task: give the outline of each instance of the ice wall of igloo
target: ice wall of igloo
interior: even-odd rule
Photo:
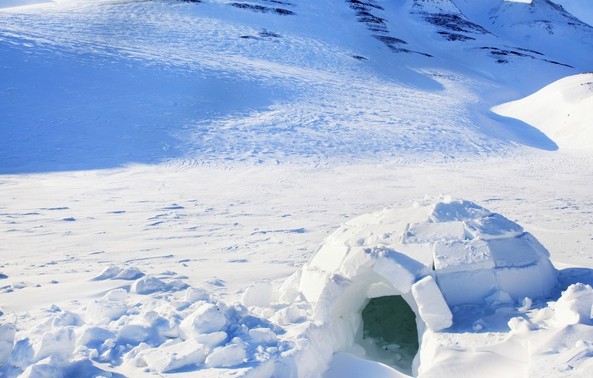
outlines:
[[[520,302],[524,297],[541,298],[548,296],[557,283],[556,272],[549,259],[549,253],[533,236],[516,223],[469,201],[443,198],[434,201],[426,200],[407,207],[388,208],[376,213],[363,215],[346,223],[328,237],[310,261],[300,272],[299,291],[313,307],[313,316],[323,324],[319,331],[327,334],[327,343],[334,352],[348,350],[361,339],[364,329],[363,310],[372,299],[387,296],[402,296],[416,316],[417,330],[420,341],[426,328],[437,332],[452,325],[451,307],[460,304],[487,304],[490,297],[505,298],[511,302]],[[421,362],[417,356],[410,369],[413,375]]]

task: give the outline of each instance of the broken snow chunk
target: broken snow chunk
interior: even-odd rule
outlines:
[[[133,345],[137,345],[141,342],[148,340],[150,334],[150,330],[146,326],[135,324],[128,324],[121,327],[118,331],[118,342]]]
[[[215,349],[205,360],[205,364],[207,367],[214,368],[230,367],[242,364],[247,357],[246,348],[244,343],[235,343],[219,348]]]
[[[281,309],[276,312],[273,317],[272,320],[277,323],[281,325],[286,325],[290,324],[299,323],[305,320],[306,316],[306,311],[301,309],[295,305],[293,305]]]
[[[186,302],[194,303],[198,301],[210,301],[211,297],[209,293],[205,289],[199,288],[188,287],[186,290],[184,298]]]
[[[195,335],[196,341],[210,348],[217,346],[227,340],[228,336],[227,332],[221,331],[205,334],[199,334]]]
[[[122,273],[122,268],[117,267],[113,265],[111,265],[103,270],[99,275],[93,278],[93,280],[104,280],[113,278],[119,274],[121,271]]]
[[[259,344],[271,344],[277,341],[277,336],[271,329],[267,328],[253,328],[248,331],[249,336],[254,343]]]
[[[472,202],[465,200],[452,200],[450,201],[443,201],[436,204],[430,216],[430,221],[437,223],[442,222],[463,221],[486,217],[492,214],[488,210]]]
[[[431,330],[438,331],[448,328],[452,325],[452,314],[435,281],[431,276],[426,276],[412,286],[412,294],[418,306],[418,311],[420,316]]]
[[[466,231],[463,222],[457,221],[449,221],[451,222],[435,223],[430,223],[426,222],[422,223],[409,224],[404,233],[401,241],[405,244],[416,243],[429,243],[439,241],[458,240],[462,240],[466,239]]]
[[[559,324],[563,325],[586,324],[593,324],[593,288],[589,285],[581,283],[577,283],[569,286],[562,294],[554,306],[554,320]]]
[[[51,358],[57,361],[64,362],[68,361],[74,350],[76,338],[73,329],[69,328],[61,328],[52,332],[48,332],[43,335],[36,349],[35,360],[38,361],[50,356]]]
[[[522,227],[516,223],[506,218],[499,214],[494,213],[485,217],[468,220],[464,222],[468,232],[474,238],[478,238],[486,240],[488,239],[511,238],[519,236],[524,232]]]
[[[526,333],[537,329],[538,327],[529,320],[521,317],[513,317],[515,318],[511,318],[508,322],[508,325],[512,332],[515,333]]]
[[[200,365],[204,363],[206,355],[204,346],[190,339],[185,341],[171,344],[154,349],[149,349],[139,353],[139,359],[142,359],[149,368],[160,373],[168,373],[182,368]]]
[[[200,334],[207,334],[224,330],[227,323],[227,320],[221,308],[215,304],[205,303],[198,307],[197,310],[183,320],[180,325],[181,330],[185,333],[186,337],[194,336]]]
[[[481,240],[470,240],[468,241],[462,241],[440,242],[435,243],[433,247],[434,265],[435,270],[442,272],[449,272],[464,271],[482,269],[490,269],[496,267],[487,244]]]
[[[267,307],[271,306],[271,304],[274,298],[274,288],[271,283],[266,281],[267,282],[258,282],[250,285],[242,295],[241,302],[246,306]]]
[[[132,284],[131,291],[135,293],[143,295],[150,294],[155,292],[162,291],[166,286],[165,282],[155,277],[151,276],[146,276],[137,280]]]
[[[412,285],[420,277],[428,273],[426,266],[411,258],[403,254],[387,249],[380,249],[377,253],[378,258],[373,266],[373,270],[391,283],[393,287],[403,293],[408,293]]]
[[[28,366],[21,375],[18,376],[21,378],[63,378],[62,372],[60,368],[48,362],[50,361],[41,361],[33,365]]]
[[[127,312],[128,308],[126,302],[128,294],[124,289],[114,289],[107,293],[103,298],[90,301],[87,306],[85,314],[85,319],[87,323],[94,324],[103,324],[119,318]]]
[[[156,333],[160,336],[164,338],[177,338],[179,335],[179,320],[177,317],[165,318],[159,315],[154,311],[150,311],[144,314],[144,319]]]
[[[135,280],[144,276],[144,273],[142,272],[138,269],[134,267],[130,267],[125,269],[117,274],[114,278],[115,279],[130,280]]]
[[[437,282],[447,302],[451,306],[461,304],[475,303],[476,304],[484,303],[485,297],[498,289],[495,275],[493,270],[475,270],[462,272],[440,273],[437,274]]]
[[[513,298],[507,293],[501,290],[499,290],[485,298],[486,303],[491,307],[499,307],[505,305],[512,305],[514,302]]]
[[[9,364],[16,367],[20,369],[24,369],[33,363],[35,355],[35,352],[29,338],[24,338],[16,342],[12,351],[9,358]]]
[[[119,288],[111,290],[104,295],[102,299],[108,301],[119,302],[123,302],[127,301],[128,297],[128,293],[125,289]]]
[[[521,267],[531,265],[537,262],[541,257],[532,249],[530,244],[524,238],[508,238],[506,239],[495,239],[487,241],[488,246],[496,267]]]
[[[115,333],[106,328],[93,326],[94,327],[88,327],[84,329],[78,339],[77,344],[85,346],[92,349],[98,349],[106,341],[104,340],[113,339],[116,337]]]
[[[53,318],[52,323],[52,327],[56,328],[64,326],[79,326],[83,323],[79,315],[68,311],[64,311],[66,312],[61,312],[57,314]]]
[[[5,322],[4,317],[0,317],[0,366],[3,366],[8,360],[12,351],[14,343],[16,331],[16,327],[14,322]]]

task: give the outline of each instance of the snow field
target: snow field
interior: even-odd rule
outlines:
[[[555,80],[590,69],[591,30],[545,0],[524,4],[508,2],[430,1],[373,2],[370,10],[383,20],[384,29],[361,21],[355,2],[294,2],[282,5],[296,14],[284,16],[231,6],[226,2],[71,0],[0,10],[0,51],[2,58],[0,165],[0,374],[8,377],[121,376],[359,377],[362,371],[381,377],[586,376],[591,366],[591,250],[593,215],[589,184],[593,176],[590,151],[566,152],[562,139],[549,134],[536,121],[528,125],[492,115],[490,106],[529,94]],[[400,294],[417,318],[420,351],[408,360],[399,345],[361,339],[361,311],[369,299]],[[561,92],[563,105],[586,124],[589,93],[580,74],[547,87],[546,105]],[[409,201],[427,193],[453,193],[505,214],[508,219],[474,205],[409,208]],[[384,346],[396,368],[379,364],[375,350]],[[396,208],[406,213],[382,224]],[[380,215],[370,212],[394,204]]]

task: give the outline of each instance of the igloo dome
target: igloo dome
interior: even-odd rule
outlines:
[[[379,349],[388,350],[392,344],[398,348],[396,361],[390,364],[406,374],[415,374],[420,362],[418,350],[422,335],[426,330],[437,331],[451,327],[453,319],[450,308],[457,305],[470,304],[490,305],[504,303],[517,303],[526,298],[542,298],[548,296],[557,283],[557,273],[550,261],[548,251],[529,233],[516,223],[469,201],[442,198],[436,201],[423,201],[406,208],[389,208],[379,212],[361,216],[346,223],[328,237],[306,266],[300,272],[299,291],[312,306],[314,316],[322,325],[328,339],[324,343],[334,351],[349,350],[367,335],[384,340]]]

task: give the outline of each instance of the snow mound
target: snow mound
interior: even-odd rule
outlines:
[[[562,149],[572,149],[592,151],[593,145],[593,117],[591,113],[593,106],[593,73],[587,73],[563,78],[522,99],[497,106],[491,110],[501,115],[519,119],[537,128],[548,136]]]

